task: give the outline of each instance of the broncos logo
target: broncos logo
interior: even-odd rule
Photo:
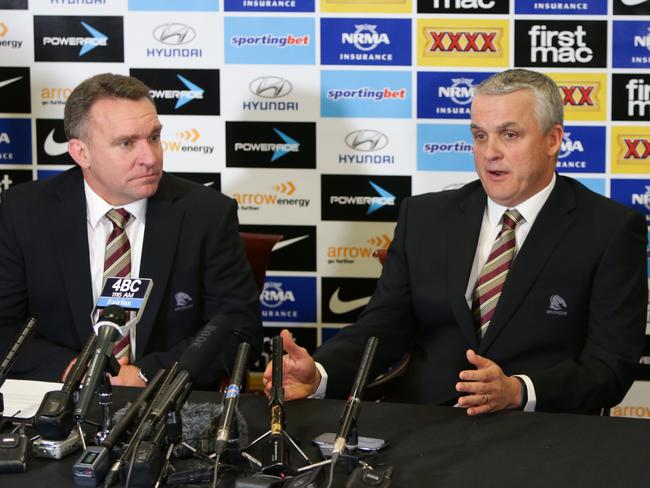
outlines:
[[[550,302],[549,307],[551,310],[562,311],[560,310],[564,310],[568,307],[566,302],[561,296],[557,295],[552,295],[550,298]]]

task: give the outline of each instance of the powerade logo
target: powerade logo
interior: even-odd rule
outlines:
[[[130,74],[146,83],[151,89],[150,94],[155,101],[159,114],[182,115],[219,115],[220,108],[219,99],[219,70],[195,69],[174,70],[168,69],[131,69]]]
[[[471,133],[467,125],[418,124],[417,129],[417,170],[430,171],[474,171],[474,164]]]
[[[225,17],[225,62],[232,64],[315,64],[315,27],[313,18],[291,18]]]
[[[646,221],[650,222],[650,180],[646,179],[611,179],[611,198],[616,201],[622,204],[632,208],[638,211],[646,216]]]
[[[136,11],[138,10],[143,11],[218,11],[218,0],[163,0],[128,0],[128,9]]]
[[[417,91],[418,95],[417,106],[417,118],[470,119],[470,111],[476,85],[494,73],[476,72],[417,72]]]
[[[556,166],[557,170],[562,173],[604,173],[605,169],[605,150],[606,132],[605,127],[585,126],[565,126],[565,130]]]
[[[411,118],[411,72],[388,71],[379,73],[367,71],[321,71],[321,117],[346,117]]]
[[[636,21],[613,21],[613,67],[618,68],[650,68],[650,22]]]
[[[566,21],[516,20],[515,25],[515,66],[535,66],[546,67],[550,66],[574,68],[579,67],[606,67],[607,55],[607,21],[582,21],[578,24],[573,21]]]
[[[314,12],[314,0],[225,0],[224,5],[224,11],[261,12]]]
[[[226,122],[226,167],[284,168],[316,168],[316,124],[304,122],[236,122]]]
[[[34,16],[34,37],[35,61],[105,62],[123,62],[123,17],[99,16],[78,17],[72,16]]]
[[[515,0],[515,14],[533,14],[556,15],[607,15],[607,0],[583,0],[561,1]]]
[[[262,321],[267,322],[306,322],[311,323],[316,322],[316,279],[312,277],[300,277],[272,276],[267,278],[260,296]]]
[[[403,198],[411,195],[411,179],[407,176],[374,176],[370,177],[357,175],[321,175],[321,202],[322,220],[365,221],[375,221],[392,222],[396,220],[399,206]]]
[[[0,163],[25,164],[29,164],[32,162],[31,141],[31,119],[0,119]]]
[[[2,193],[7,190],[11,187],[21,183],[32,181],[32,170],[5,170],[0,168],[0,198]]]
[[[321,64],[328,65],[400,65],[407,66],[411,64],[411,21],[407,19],[339,19],[323,18],[321,22]]]

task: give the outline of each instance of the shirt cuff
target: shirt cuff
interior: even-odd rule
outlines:
[[[536,406],[536,395],[534,386],[531,379],[527,375],[519,374],[517,375],[513,375],[519,378],[525,383],[527,390],[527,402],[524,406],[523,411],[526,412],[535,412]]]
[[[316,391],[311,395],[307,398],[314,399],[321,399],[325,398],[325,395],[327,386],[328,376],[323,366],[319,362],[315,362],[316,367],[321,375],[321,380]]]

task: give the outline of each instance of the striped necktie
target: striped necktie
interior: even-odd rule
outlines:
[[[486,262],[480,274],[472,295],[472,310],[479,340],[484,336],[495,310],[515,254],[515,229],[517,224],[524,219],[516,209],[509,209],[504,212],[502,219],[502,227],[497,237]]]
[[[106,213],[107,218],[113,223],[113,229],[108,238],[105,250],[104,269],[103,276],[104,280],[109,277],[124,277],[129,278],[131,273],[131,251],[130,244],[125,229],[127,223],[131,215],[127,210],[121,208],[119,209],[112,209]],[[117,342],[113,350],[113,355],[118,359],[124,356],[129,356],[130,352],[130,340],[128,335]]]

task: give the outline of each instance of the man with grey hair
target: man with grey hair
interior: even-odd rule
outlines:
[[[287,399],[314,396],[344,397],[349,391],[368,336],[380,338],[372,374],[381,372],[410,352],[410,364],[394,395],[393,400],[460,406],[473,415],[517,408],[530,411],[596,412],[619,402],[630,387],[643,348],[647,305],[646,253],[647,233],[643,216],[593,192],[572,179],[554,173],[563,135],[562,101],[557,86],[547,75],[515,68],[495,75],[477,86],[470,117],[475,165],[479,179],[456,190],[414,196],[403,202],[391,246],[376,291],[358,321],[322,345],[313,358],[284,331],[285,393]],[[271,377],[269,367],[264,376],[269,389]]]
[[[110,378],[113,384],[142,387],[149,376],[177,360],[190,341],[211,318],[220,313],[240,332],[221,348],[194,383],[204,387],[214,386],[232,365],[239,339],[248,341],[256,352],[261,349],[262,332],[259,311],[258,292],[239,237],[236,202],[212,189],[163,173],[162,128],[148,87],[136,78],[113,74],[99,74],[84,81],[69,95],[63,116],[69,151],[77,166],[55,177],[15,186],[3,194],[0,204],[0,352],[6,350],[27,316],[38,318],[37,335],[28,342],[11,372],[15,378],[58,380],[65,376],[89,335],[93,333],[91,313],[106,276],[152,278],[154,286],[139,323],[113,351],[121,364],[120,375]]]

